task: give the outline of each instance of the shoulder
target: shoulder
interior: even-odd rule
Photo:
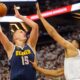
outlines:
[[[36,49],[32,47],[29,43],[25,44],[28,45],[34,53],[35,55],[36,53]]]

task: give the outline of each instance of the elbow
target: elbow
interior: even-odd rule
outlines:
[[[35,24],[35,28],[38,29],[39,29],[39,25],[37,24]]]
[[[39,29],[39,26],[36,22],[32,28],[35,29]]]

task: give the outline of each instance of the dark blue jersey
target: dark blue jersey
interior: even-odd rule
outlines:
[[[15,49],[13,53],[13,55],[10,61],[11,69],[11,80],[36,80],[36,71],[35,70],[30,62],[30,61],[34,61],[34,56],[35,58],[34,52],[32,50],[29,46],[30,45],[26,45],[22,50],[20,47],[15,47]]]

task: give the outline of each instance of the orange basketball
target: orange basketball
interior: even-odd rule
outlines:
[[[6,15],[7,13],[7,7],[4,3],[0,3],[0,17],[2,17]]]

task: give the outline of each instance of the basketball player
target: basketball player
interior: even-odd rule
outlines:
[[[0,29],[0,41],[2,44],[4,48],[7,53],[8,57],[10,61],[11,69],[11,79],[9,80],[36,80],[36,72],[32,65],[29,61],[29,60],[34,61],[34,57],[36,56],[36,45],[38,38],[39,33],[37,32],[39,31],[38,28],[38,24],[34,22],[26,17],[26,18],[20,14],[16,8],[16,6],[14,6],[15,16],[20,19],[22,20],[32,28],[31,30],[30,37],[27,39],[26,35],[27,36],[25,31],[21,30],[17,30],[13,35],[13,40],[15,44],[15,45],[11,42],[9,40],[6,36],[2,31],[1,26]]]
[[[36,4],[37,10],[37,14],[42,22],[49,35],[63,47],[65,48],[65,55],[64,66],[64,70],[61,71],[64,71],[65,76],[66,80],[80,80],[80,51],[79,46],[80,48],[79,44],[80,46],[80,38],[73,40],[72,43],[66,40],[61,36],[59,34],[52,25],[49,24],[41,15],[38,3]],[[44,71],[47,75],[46,71],[47,73],[48,71],[38,68],[40,67],[37,68],[36,64],[34,63],[36,62],[32,63],[35,68],[39,71],[44,73]],[[51,69],[51,74],[53,74],[52,70]]]

